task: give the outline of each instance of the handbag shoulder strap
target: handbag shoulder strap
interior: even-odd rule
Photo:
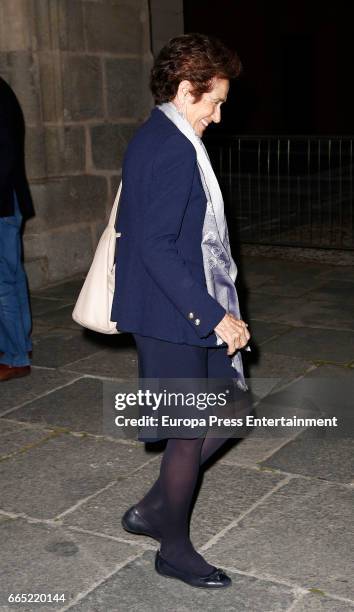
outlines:
[[[110,215],[108,225],[108,227],[114,227],[115,225],[117,213],[120,197],[122,186],[122,181],[120,181],[120,182],[115,199]]]

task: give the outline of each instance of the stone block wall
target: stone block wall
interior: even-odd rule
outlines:
[[[37,216],[28,222],[24,236],[25,262],[31,288],[37,288],[86,271],[113,201],[119,178],[122,156],[127,143],[138,126],[150,112],[152,100],[147,86],[152,59],[150,47],[150,25],[148,0],[0,0],[0,73],[12,87],[20,102],[26,122],[26,167]]]
[[[156,56],[160,49],[166,44],[169,39],[180,35],[184,33],[183,0],[150,0],[151,20],[151,30],[152,48],[154,56]]]

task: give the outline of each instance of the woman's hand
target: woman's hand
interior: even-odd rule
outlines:
[[[248,341],[251,338],[247,328],[249,325],[240,319],[237,319],[234,315],[227,313],[214,330],[228,346],[227,354],[232,355],[237,350],[246,346]]]

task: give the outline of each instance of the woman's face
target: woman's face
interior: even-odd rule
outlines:
[[[212,90],[202,94],[201,99],[197,102],[193,102],[193,98],[190,94],[186,95],[185,102],[182,107],[186,118],[191,125],[198,136],[202,138],[205,128],[212,122],[219,123],[221,119],[221,104],[226,101],[227,96],[229,89],[229,80],[222,78],[215,78]]]

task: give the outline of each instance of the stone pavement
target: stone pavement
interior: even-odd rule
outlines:
[[[127,534],[119,525],[122,512],[141,497],[158,474],[162,447],[102,435],[102,384],[105,379],[136,377],[136,354],[129,335],[107,337],[81,330],[71,319],[72,306],[82,282],[76,279],[32,294],[34,353],[32,376],[4,383],[0,387],[0,543],[0,610],[67,610],[93,612],[226,610],[260,612],[346,612],[354,609],[353,570],[353,544],[352,431],[347,436],[317,435],[303,427],[283,429],[280,435],[253,430],[246,439],[232,443],[205,471],[192,518],[191,533],[193,541],[210,563],[225,568],[233,580],[233,586],[220,592],[197,589],[156,575],[152,565],[157,544],[151,539]],[[262,399],[264,412],[280,409],[276,414],[295,415],[294,397],[286,391],[296,382],[319,378],[338,382],[336,403],[339,411],[353,400],[351,394],[342,393],[354,380],[354,267],[281,261],[248,256],[239,282],[244,319],[249,322],[254,347],[246,365],[253,381],[275,379],[276,390],[272,400]],[[8,603],[10,593],[65,593],[65,603]]]

